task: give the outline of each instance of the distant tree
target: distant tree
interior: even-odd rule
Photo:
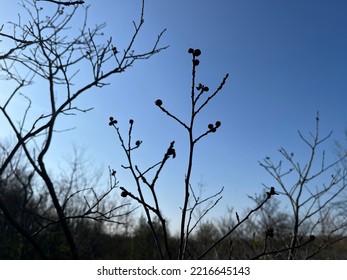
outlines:
[[[156,247],[156,243],[152,237],[152,233],[150,228],[147,223],[146,219],[142,215],[138,220],[134,229],[131,240],[131,246],[132,250],[130,252],[129,259],[160,259],[160,256]],[[161,228],[161,224],[156,220],[153,221],[153,226],[156,230],[160,232]],[[163,242],[163,240],[159,240],[159,242]]]
[[[65,206],[72,198],[81,193],[81,189],[76,190],[72,193],[66,193],[65,200],[60,200],[59,190],[46,166],[46,158],[50,149],[55,149],[53,141],[60,118],[82,112],[87,112],[91,108],[82,108],[77,104],[81,96],[93,88],[106,86],[110,76],[122,73],[135,64],[139,60],[146,59],[166,48],[158,46],[163,32],[159,34],[150,50],[139,53],[134,50],[138,35],[144,23],[144,0],[139,21],[134,23],[134,31],[128,45],[124,47],[114,45],[111,38],[104,39],[103,29],[106,24],[101,24],[89,29],[87,23],[87,13],[88,7],[83,6],[84,1],[21,0],[20,4],[23,9],[17,22],[11,22],[0,27],[0,41],[3,46],[7,46],[8,50],[3,50],[0,55],[0,72],[4,85],[1,92],[0,115],[1,127],[9,126],[15,139],[10,146],[2,145],[2,151],[3,155],[0,167],[0,180],[4,180],[20,152],[22,160],[29,164],[31,169],[28,174],[34,174],[42,180],[49,198],[50,208],[55,210],[55,214],[48,224],[58,226],[58,231],[66,240],[69,253],[68,257],[79,258],[79,251],[69,222],[70,217]],[[26,239],[39,254],[41,258],[49,257],[44,252],[44,244],[39,242],[32,230],[23,226],[8,206],[6,192],[4,190],[0,200],[0,209],[2,217],[11,225],[22,238]],[[89,218],[96,219],[95,212],[106,218],[112,209],[99,209],[99,202],[113,190],[114,185],[103,194],[96,195],[93,189],[89,190],[94,200],[85,199],[85,210],[81,218]],[[33,109],[36,97],[47,104],[42,112]],[[73,22],[79,12],[84,13],[84,20],[79,27],[75,27]],[[13,111],[11,107],[23,101],[27,103],[26,107],[21,111]],[[24,20],[23,12],[30,19]],[[45,230],[47,225],[43,225],[41,229]],[[80,73],[81,68],[84,72]]]
[[[196,259],[201,251],[205,251],[212,243],[217,241],[221,236],[214,222],[209,221],[200,223],[197,229],[194,233],[188,245],[187,252],[188,256],[193,259]],[[207,254],[205,258],[210,259],[220,259],[219,249],[217,246]]]
[[[283,248],[272,251],[265,247],[263,252],[258,257],[266,255],[274,255],[280,252],[287,252],[287,259],[305,259],[312,258],[322,250],[339,241],[347,237],[345,233],[347,222],[345,214],[338,211],[337,205],[342,205],[345,200],[345,196],[347,188],[347,173],[341,164],[346,161],[347,153],[343,153],[335,160],[327,163],[325,151],[320,146],[331,136],[331,132],[325,136],[321,137],[319,133],[319,115],[317,112],[315,129],[314,133],[310,133],[310,138],[305,137],[299,130],[299,137],[305,144],[309,151],[307,160],[304,163],[295,161],[295,156],[293,152],[288,152],[285,148],[280,148],[279,151],[283,159],[277,163],[273,162],[270,157],[266,157],[260,164],[273,178],[281,196],[286,198],[291,210],[290,217],[291,215],[290,235],[287,239],[288,243],[282,246]],[[316,236],[325,237],[321,240],[315,240]],[[266,188],[271,189],[266,184]],[[300,249],[305,246],[305,250]]]
[[[46,258],[61,259],[69,258],[69,248],[59,223],[59,219],[52,205],[51,198],[42,181],[30,167],[30,164],[23,165],[23,158],[19,157],[16,161],[12,161],[9,169],[4,173],[0,182],[0,196],[8,212],[0,211],[0,227],[4,233],[0,239],[0,246],[3,250],[1,255],[3,259],[9,258],[14,259],[36,259],[45,256]],[[64,202],[62,206],[81,258],[101,258],[107,253],[100,250],[105,247],[99,242],[100,236],[108,235],[111,231],[126,235],[128,226],[127,221],[131,220],[131,215],[134,210],[127,201],[119,202],[114,196],[110,196],[110,191],[118,187],[114,181],[110,180],[113,185],[104,187],[99,181],[97,172],[93,171],[86,158],[76,150],[74,158],[70,157],[66,168],[52,178],[57,190],[57,196],[60,201]],[[28,240],[18,233],[9,219],[7,212],[19,228],[31,233],[30,237],[38,247],[33,249]]]

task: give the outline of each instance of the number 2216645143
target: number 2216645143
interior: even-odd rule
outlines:
[[[245,276],[250,275],[250,267],[202,267],[196,266],[198,267],[191,267],[190,270],[190,275],[197,275],[195,276],[202,275],[216,275],[214,276],[222,275],[247,275]]]

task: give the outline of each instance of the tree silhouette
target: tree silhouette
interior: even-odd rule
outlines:
[[[189,148],[187,167],[184,178],[184,189],[183,187],[184,198],[181,209],[182,209],[179,238],[178,259],[184,259],[192,257],[199,259],[206,257],[210,251],[223,242],[228,236],[245,222],[252,214],[260,209],[272,196],[277,194],[274,188],[270,190],[264,198],[262,202],[253,209],[248,212],[245,216],[240,218],[237,212],[237,223],[228,231],[223,235],[210,241],[210,245],[198,248],[200,252],[192,254],[188,250],[191,237],[201,220],[210,210],[216,206],[222,197],[221,194],[224,188],[207,198],[201,198],[195,195],[194,189],[191,185],[191,176],[193,168],[194,152],[199,141],[205,137],[216,132],[221,126],[221,122],[218,120],[213,123],[207,124],[206,130],[202,132],[197,132],[195,127],[199,114],[209,103],[214,98],[220,93],[229,75],[226,74],[217,88],[211,94],[209,87],[196,81],[197,77],[197,68],[200,63],[199,58],[202,50],[198,49],[189,48],[188,52],[192,57],[192,82],[190,92],[190,98],[191,112],[190,117],[187,121],[179,118],[168,110],[162,99],[157,99],[154,103],[162,112],[175,121],[186,131],[189,140],[187,144]],[[134,120],[129,120],[129,128],[126,140],[122,135],[117,121],[114,117],[110,117],[109,122],[109,126],[114,127],[117,133],[121,146],[127,157],[127,164],[121,167],[130,171],[136,183],[137,194],[124,187],[120,188],[122,197],[129,197],[138,202],[143,207],[147,221],[152,233],[159,255],[161,259],[173,259],[172,250],[169,244],[169,239],[166,220],[162,211],[160,204],[161,199],[157,196],[156,185],[160,176],[161,172],[169,159],[174,159],[176,155],[175,144],[173,140],[169,145],[161,160],[144,170],[140,170],[139,166],[133,161],[132,154],[142,145],[140,140],[133,142],[132,135],[134,124]],[[197,220],[193,223],[193,216],[202,204],[210,202],[215,199],[209,206],[204,208]],[[155,228],[152,215],[158,219],[161,224],[160,232]],[[149,190],[151,195],[149,198],[145,196],[145,190]],[[149,178],[149,171],[155,172],[153,178]],[[154,201],[153,205],[149,203],[149,199]]]
[[[103,29],[106,24],[99,24],[92,28],[88,27],[87,22],[88,8],[82,5],[84,1],[49,1],[24,0],[19,3],[30,20],[24,22],[20,14],[18,22],[9,22],[10,31],[6,33],[4,24],[0,29],[0,39],[11,47],[7,50],[2,52],[0,56],[0,65],[1,77],[7,84],[9,92],[1,94],[5,97],[0,104],[1,120],[9,126],[16,139],[10,147],[3,146],[4,157],[0,167],[0,179],[4,176],[19,153],[30,164],[32,171],[43,181],[57,216],[52,224],[58,224],[67,242],[72,258],[79,259],[79,252],[68,222],[69,218],[64,207],[67,201],[59,201],[57,188],[46,166],[46,157],[53,144],[57,123],[62,116],[66,117],[81,112],[86,112],[90,110],[78,106],[78,101],[80,97],[94,87],[105,87],[109,77],[124,72],[139,60],[147,59],[167,47],[158,47],[159,42],[164,31],[159,34],[151,49],[146,52],[137,53],[134,49],[134,45],[144,23],[144,1],[142,1],[141,13],[138,23],[134,22],[134,32],[127,46],[120,52],[121,46],[114,46],[111,38],[104,39]],[[17,231],[39,252],[41,257],[45,257],[41,246],[33,236],[33,232],[20,225],[5,203],[6,197],[0,197],[0,208],[3,215]],[[33,112],[34,101],[30,93],[30,88],[40,91],[40,99],[46,101],[49,106],[42,112]],[[102,195],[97,197],[95,204],[91,204],[86,201],[88,208],[82,218],[95,214],[95,210],[101,200],[112,191],[112,187]],[[84,20],[80,27],[75,27],[71,32],[72,21],[81,9],[84,14]],[[16,101],[21,99],[27,102],[26,108],[21,112],[13,112],[10,108]],[[35,83],[45,86],[45,91],[41,88],[35,88]],[[89,76],[85,73],[79,74],[81,68],[89,72]],[[43,9],[43,5],[50,5],[49,9]],[[78,79],[79,75],[83,75],[84,79]],[[47,15],[48,10],[53,11]]]
[[[337,158],[327,164],[326,153],[320,148],[332,135],[320,136],[320,119],[317,113],[315,131],[306,137],[299,131],[299,137],[310,151],[307,160],[299,163],[295,154],[283,148],[278,149],[282,160],[278,162],[267,156],[259,164],[273,179],[272,184],[264,184],[264,192],[250,197],[254,205],[241,212],[230,208],[222,219],[208,220],[208,214],[221,201],[224,187],[204,198],[191,183],[196,149],[202,139],[216,134],[223,126],[217,117],[199,128],[200,116],[213,99],[220,95],[229,76],[225,75],[214,89],[199,81],[198,73],[202,53],[200,49],[187,49],[191,59],[191,82],[188,92],[190,113],[187,119],[179,117],[160,95],[153,105],[177,124],[187,135],[188,157],[184,174],[176,175],[182,180],[181,191],[184,199],[180,202],[179,233],[175,237],[170,232],[162,199],[157,191],[163,171],[181,153],[172,138],[153,164],[143,168],[134,159],[134,153],[143,148],[142,141],[134,138],[133,133],[136,129],[136,122],[131,118],[127,124],[127,133],[122,135],[117,119],[110,116],[108,123],[115,131],[127,162],[121,166],[132,175],[136,188],[120,186],[115,169],[109,168],[109,183],[102,189],[96,173],[91,172],[85,158],[76,150],[74,157],[68,159],[67,169],[58,175],[48,169],[47,159],[49,152],[58,148],[54,142],[60,119],[87,112],[92,108],[81,108],[79,101],[90,89],[107,87],[112,76],[125,72],[140,60],[148,59],[167,48],[159,46],[165,29],[154,39],[152,47],[143,52],[137,52],[135,47],[144,24],[145,5],[143,0],[138,20],[133,22],[134,30],[126,46],[115,45],[104,33],[104,23],[88,28],[88,8],[83,1],[43,0],[21,0],[20,5],[23,10],[17,20],[0,27],[0,42],[5,46],[0,55],[0,77],[3,84],[0,101],[0,128],[10,128],[9,136],[0,140],[0,258],[23,259],[253,259],[285,259],[346,258],[346,216],[347,156],[346,149],[340,146]],[[79,27],[72,24],[80,12],[85,18]],[[144,214],[136,221],[132,213],[140,207]],[[41,111],[37,110],[36,98],[48,105]],[[290,212],[280,209],[284,199],[288,202]],[[24,104],[24,110],[12,110],[18,104]]]
[[[309,150],[309,155],[306,162],[302,163],[295,161],[295,154],[280,147],[279,152],[284,159],[275,164],[270,157],[266,157],[260,164],[272,177],[278,186],[279,192],[288,199],[292,212],[291,240],[286,250],[288,253],[288,259],[295,259],[299,248],[306,244],[315,240],[315,235],[327,235],[324,224],[330,215],[338,215],[335,210],[336,206],[343,197],[342,195],[347,188],[346,178],[347,174],[345,170],[339,166],[347,159],[346,153],[339,156],[336,160],[329,163],[326,162],[325,150],[320,149],[321,145],[331,136],[332,132],[323,137],[320,136],[319,129],[320,118],[318,112],[316,118],[315,132],[310,134],[310,138],[306,137],[299,131],[298,132],[300,138],[305,144]],[[330,234],[335,234],[346,228],[347,224],[345,218],[337,223],[330,223],[330,228],[328,231],[328,239],[335,238]],[[316,254],[321,250],[317,250],[315,253],[307,254],[306,258],[312,258],[312,254]],[[323,178],[328,172],[331,173],[329,180]],[[302,240],[302,236],[307,236],[306,240]],[[322,153],[319,159],[318,153]],[[340,239],[340,235],[336,238]],[[265,185],[269,189],[271,188]]]

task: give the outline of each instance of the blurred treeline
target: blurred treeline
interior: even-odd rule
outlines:
[[[122,199],[121,205],[128,207],[127,211],[122,210],[117,219],[111,221],[83,217],[80,213],[84,213],[84,206],[88,200],[83,194],[80,201],[74,197],[80,194],[74,192],[74,184],[80,185],[84,182],[92,183],[92,180],[83,179],[83,172],[78,172],[76,168],[73,174],[58,176],[60,188],[60,199],[73,202],[65,209],[68,222],[75,240],[81,259],[160,259],[158,254],[151,231],[144,217],[140,216],[140,210],[132,211],[132,209],[116,192],[100,203],[99,208],[107,208],[116,200]],[[52,259],[71,259],[69,248],[62,230],[57,221],[56,211],[52,206],[49,196],[43,190],[36,192],[40,187],[40,182],[24,167],[19,165],[0,181],[0,195],[10,213],[8,215],[29,232],[43,251],[45,258]],[[287,213],[281,211],[279,199],[272,199],[245,223],[208,253],[205,259],[287,259],[288,253],[287,249],[290,245],[293,218]],[[335,228],[339,216],[338,211],[326,214],[324,222],[315,233],[315,239],[309,243],[312,232],[302,232],[299,242],[305,244],[297,250],[295,259],[347,259],[347,244],[345,231],[330,232],[328,228]],[[194,259],[209,246],[232,227],[235,222],[235,212],[231,209],[227,209],[224,217],[214,218],[213,222],[205,218],[198,226],[196,230],[189,240],[186,259]],[[42,257],[32,245],[9,221],[6,213],[0,212],[0,259],[42,259]],[[177,254],[179,236],[169,232],[169,242],[173,255]],[[261,255],[266,242],[267,251],[274,253]],[[252,198],[255,203],[261,199],[262,195]],[[155,226],[160,227],[160,223],[156,222]],[[307,229],[312,227],[308,224]]]

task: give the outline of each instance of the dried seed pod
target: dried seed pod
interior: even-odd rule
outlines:
[[[198,59],[194,59],[193,62],[195,66],[198,66],[200,62]]]
[[[127,197],[128,193],[127,191],[123,190],[121,193],[122,198],[123,197]]]
[[[199,49],[195,49],[194,52],[194,56],[200,56],[201,54],[201,50]]]
[[[220,121],[216,121],[215,125],[217,128],[221,126],[221,122]]]
[[[161,99],[157,99],[155,102],[155,105],[160,106],[163,104],[162,100]]]
[[[214,127],[213,124],[209,123],[211,124],[208,124],[208,127],[211,131]]]
[[[194,49],[193,48],[189,48],[188,53],[193,54],[194,53]]]
[[[209,91],[209,87],[205,86],[203,87],[203,91],[208,92]]]
[[[135,122],[134,121],[133,119],[130,119],[129,122],[131,125]]]

